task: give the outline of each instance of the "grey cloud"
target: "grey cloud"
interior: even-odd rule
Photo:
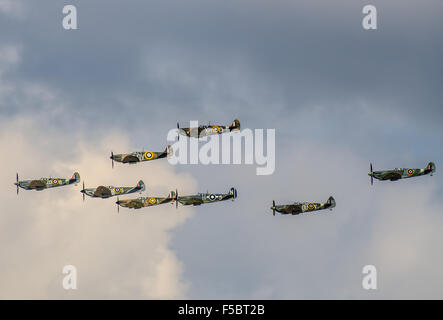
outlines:
[[[51,145],[43,139],[35,139],[40,166],[36,167],[30,157],[18,168],[7,162],[8,177],[20,169],[26,174],[55,169],[41,164],[55,155],[62,163],[76,156],[77,141],[107,141],[99,147],[105,159],[109,151],[124,151],[146,147],[164,149],[166,133],[179,121],[199,120],[227,123],[238,117],[245,128],[276,128],[277,165],[275,174],[268,177],[255,177],[255,168],[247,166],[186,166],[174,168],[174,173],[189,175],[195,183],[179,185],[183,193],[208,190],[223,191],[236,186],[240,194],[236,202],[198,208],[189,220],[173,229],[171,246],[182,264],[184,279],[189,282],[189,296],[199,298],[343,298],[440,297],[442,288],[438,279],[440,208],[432,206],[443,189],[439,176],[369,187],[367,173],[370,160],[379,169],[401,166],[423,166],[432,159],[438,166],[441,158],[442,82],[441,1],[427,1],[414,3],[375,1],[379,14],[379,30],[372,32],[361,29],[363,1],[336,1],[328,4],[309,1],[223,1],[166,1],[130,2],[123,8],[118,1],[72,1],[79,9],[79,30],[68,32],[61,29],[62,5],[47,1],[26,1],[23,19],[0,19],[1,48],[16,48],[16,60],[11,60],[0,50],[0,115],[3,123],[20,118],[22,139],[52,136]],[[332,193],[339,204],[334,211],[313,217],[271,217],[269,209],[270,201],[325,200]],[[361,290],[361,266],[369,262],[380,266],[380,290],[371,296]],[[18,233],[32,232],[35,220],[30,216]],[[177,179],[170,175],[162,181],[161,189],[166,192]],[[401,244],[414,245],[408,237],[412,231],[417,242],[412,256]],[[406,278],[416,290],[412,292],[400,291]],[[119,285],[112,296],[128,294]],[[44,124],[44,128],[32,126],[35,117]],[[406,267],[395,263],[396,251],[399,260],[406,261]],[[123,143],[105,137],[125,137]],[[56,137],[61,127],[67,134]],[[98,272],[101,265],[89,266]],[[150,280],[162,278],[151,274]],[[117,276],[125,266],[121,263]]]

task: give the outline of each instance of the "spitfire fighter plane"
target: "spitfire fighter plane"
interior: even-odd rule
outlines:
[[[85,189],[85,186],[83,182],[83,189],[80,191],[83,195],[83,202],[85,199],[85,195],[95,198],[101,198],[103,199],[125,194],[129,194],[133,193],[140,192],[140,193],[145,190],[145,184],[141,179],[135,187],[124,187],[104,186],[100,186],[96,188],[91,188]]]
[[[110,158],[112,161],[112,167],[114,167],[114,161],[125,163],[134,164],[140,162],[149,161],[169,157],[173,154],[172,148],[169,144],[163,152],[154,152],[150,151],[134,152],[127,154],[114,154],[112,151]]]
[[[372,162],[370,165],[370,171],[368,174],[371,178],[371,185],[373,185],[373,179],[384,180],[396,181],[396,180],[414,177],[430,174],[432,176],[436,169],[435,163],[430,162],[425,169],[398,168],[391,170],[377,171],[373,171]]]
[[[211,124],[207,125],[203,125],[193,128],[180,128],[179,123],[177,123],[178,134],[184,135],[184,136],[200,138],[201,137],[213,135],[218,134],[228,133],[232,131],[240,131],[240,120],[235,119],[230,126],[211,125]]]
[[[315,211],[319,210],[328,209],[332,210],[336,205],[335,199],[331,196],[325,203],[319,203],[295,202],[294,204],[284,205],[276,205],[274,200],[271,208],[274,216],[276,211],[282,214],[289,214],[296,215],[307,212]]]
[[[76,171],[70,179],[56,178],[42,178],[34,180],[29,180],[19,181],[19,176],[17,172],[16,179],[16,183],[13,184],[17,186],[17,195],[19,192],[19,187],[28,190],[32,190],[41,191],[45,189],[63,186],[67,185],[76,184],[80,182],[80,176]]]
[[[192,205],[197,206],[203,204],[210,203],[227,200],[231,199],[232,201],[237,198],[237,191],[235,188],[231,188],[229,192],[225,194],[218,194],[200,193],[196,195],[182,196],[178,197],[178,192],[176,192],[176,205],[177,207],[179,202],[183,205]]]
[[[172,191],[171,191],[169,195],[166,197],[142,197],[134,199],[119,200],[119,198],[116,203],[118,208],[118,212],[120,206],[129,208],[134,209],[139,209],[141,208],[154,206],[162,204],[171,203],[176,200],[176,192]]]

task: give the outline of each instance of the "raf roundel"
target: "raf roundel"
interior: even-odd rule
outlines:
[[[121,189],[117,187],[118,188],[114,188],[115,193],[117,194],[121,193]]]
[[[152,152],[145,152],[144,156],[146,160],[150,160],[153,159],[154,155]]]
[[[59,180],[56,179],[52,180],[52,184],[55,185],[59,184],[58,183],[58,181]]]
[[[216,197],[214,194],[211,194],[209,197],[210,200],[213,201],[217,198]]]
[[[308,204],[308,209],[310,210],[314,210],[315,209],[315,205],[311,203]]]
[[[412,169],[408,169],[407,171],[408,175],[412,176],[414,174],[414,170]]]
[[[156,198],[149,198],[148,201],[151,205],[156,204],[157,200]]]

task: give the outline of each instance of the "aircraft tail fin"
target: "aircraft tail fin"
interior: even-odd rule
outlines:
[[[167,157],[171,157],[173,153],[173,149],[171,145],[168,145],[165,150],[164,152],[167,153]]]
[[[241,129],[240,122],[238,119],[235,119],[230,127],[231,132],[232,131],[235,130],[239,130]]]
[[[71,178],[71,180],[70,178],[71,183],[79,183],[80,181],[80,174],[77,172],[75,172]]]
[[[229,195],[230,193],[233,197],[233,199],[236,199],[237,197],[237,190],[233,187],[232,187],[229,192]]]
[[[329,204],[329,209],[331,209],[335,207],[336,206],[336,202],[334,198],[331,195],[327,201],[328,206]]]
[[[137,185],[137,188],[141,191],[139,192],[145,191],[145,185],[143,181],[141,180],[140,180]]]
[[[435,163],[433,162],[429,162],[429,163],[426,168],[426,170],[425,168],[426,172],[431,173],[431,174],[435,172],[436,168]]]

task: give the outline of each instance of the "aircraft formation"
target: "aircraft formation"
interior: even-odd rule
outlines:
[[[130,199],[120,200],[118,196],[146,191],[145,183],[141,179],[134,187],[108,186],[101,185],[94,188],[86,188],[84,183],[81,191],[84,202],[86,195],[93,198],[106,199],[117,195],[117,211],[122,207],[132,209],[138,209],[175,202],[177,209],[179,203],[184,206],[195,206],[229,200],[237,199],[237,190],[233,187],[226,193],[200,193],[192,195],[179,196],[178,190],[172,191],[165,197],[142,197]],[[371,162],[369,174],[372,186],[374,182],[374,178],[381,181],[394,181],[426,175],[432,176],[436,169],[434,162],[429,162],[425,169],[397,168],[388,170],[374,171]],[[273,199],[271,209],[274,216],[277,212],[283,215],[298,215],[327,209],[332,210],[336,205],[335,199],[331,195],[325,203],[307,202],[296,202],[288,204],[277,205]],[[46,189],[71,185],[77,185],[80,181],[80,174],[76,171],[71,178],[43,178],[31,180],[20,180],[17,172],[15,186],[19,195],[19,189],[41,191]],[[193,137],[197,138],[219,134],[240,131],[240,121],[236,119],[230,126],[212,125],[202,125],[192,128],[181,128],[177,122],[177,133],[179,139],[181,134],[186,137]],[[133,164],[170,157],[174,152],[169,144],[164,151],[155,152],[151,151],[139,151],[123,154],[117,154],[111,153],[112,168],[114,168],[114,161],[125,164]]]
[[[117,208],[123,207],[133,209],[137,209],[175,202],[177,209],[179,203],[185,206],[191,205],[196,206],[204,204],[229,200],[233,200],[237,198],[237,191],[233,186],[226,194],[222,193],[200,193],[193,195],[178,196],[178,191],[171,191],[167,197],[141,197],[132,199],[120,200],[119,196],[140,192],[141,193],[147,189],[144,183],[141,179],[134,187],[116,186],[108,186],[102,185],[92,188],[85,188],[84,180],[81,192],[84,202],[86,195],[92,198],[98,198],[105,199],[117,196]],[[151,151],[137,151],[129,153],[119,154],[115,154],[111,151],[112,168],[114,168],[114,162],[126,164],[133,164],[170,157],[173,153],[172,147],[169,144],[164,151],[155,152]],[[32,180],[26,180],[20,181],[17,172],[16,179],[17,195],[20,187],[27,190],[35,190],[40,191],[45,189],[73,184],[77,185],[80,181],[80,174],[76,172],[71,179],[53,178],[43,178]],[[240,124],[239,120],[234,120],[231,126],[211,125],[204,125],[193,128],[180,128],[177,122],[177,133],[190,137],[194,137],[194,132],[196,137],[227,133],[240,130]]]

